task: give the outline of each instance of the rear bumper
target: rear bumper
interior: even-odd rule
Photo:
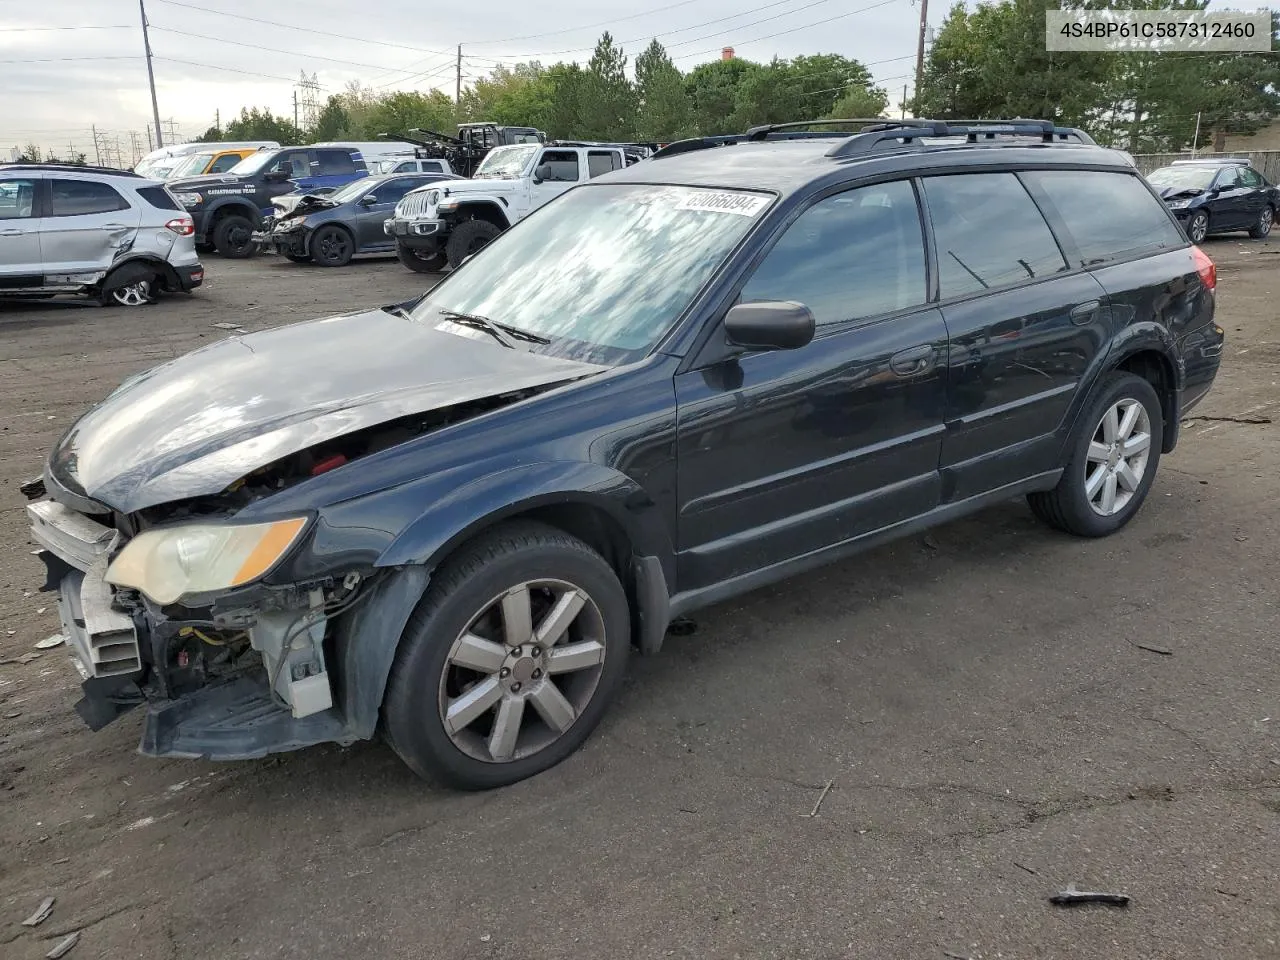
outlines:
[[[193,265],[177,266],[173,268],[178,280],[178,285],[182,291],[188,292],[202,285],[204,277],[204,266],[198,262]]]

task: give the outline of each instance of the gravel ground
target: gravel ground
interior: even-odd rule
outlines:
[[[0,956],[12,960],[42,957],[67,932],[82,931],[70,958],[653,958],[1280,958],[1280,663],[1275,572],[1280,564],[1280,244],[1227,239],[1206,244],[1219,266],[1219,320],[1229,333],[1223,370],[1137,519],[1117,537],[1088,543],[1042,529],[1019,501],[703,612],[692,636],[670,637],[661,657],[635,661],[623,695],[585,749],[548,774],[496,793],[460,796],[426,789],[380,744],[320,748],[251,764],[157,761],[136,756],[137,714],[91,735],[71,712],[78,680],[62,650],[0,668]],[[426,280],[384,260],[333,271],[266,260],[229,262],[210,257],[206,287],[134,312],[75,305],[0,307],[0,659],[21,656],[59,627],[27,540],[18,482],[35,473],[59,432],[127,375],[228,334],[210,324],[233,321],[250,330],[413,296]],[[1047,896],[1070,884],[1131,895],[1129,909],[1051,907]],[[51,917],[34,930],[20,925],[47,895],[58,898]]]

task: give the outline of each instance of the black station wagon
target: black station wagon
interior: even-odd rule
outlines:
[[[1023,496],[1051,527],[1089,538],[1114,533],[1135,515],[1178,436],[1179,418],[1210,390],[1225,338],[1213,321],[1216,271],[1125,157],[1050,123],[839,122],[831,134],[790,125],[675,143],[642,162],[573,189],[501,236],[416,301],[227,339],[130,379],[77,422],[57,444],[40,479],[27,485],[30,519],[85,686],[77,711],[96,729],[135,703],[146,707],[141,749],[151,755],[231,759],[382,735],[419,775],[468,789],[503,785],[551,767],[584,741],[618,690],[632,648],[655,654],[675,616],[1006,499]]]

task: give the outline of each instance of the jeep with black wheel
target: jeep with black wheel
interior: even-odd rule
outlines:
[[[432,263],[434,270],[445,264],[454,268],[520,219],[574,186],[627,166],[627,151],[620,145],[546,146],[537,142],[497,146],[490,150],[470,180],[451,181],[410,192],[397,206],[393,215],[384,222],[384,231],[396,240],[398,257],[412,270],[418,263]]]

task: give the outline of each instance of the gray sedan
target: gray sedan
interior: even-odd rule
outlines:
[[[286,209],[278,208],[277,215],[267,219],[262,229],[253,235],[260,250],[281,254],[295,263],[312,261],[325,266],[344,266],[357,254],[395,253],[395,240],[384,233],[382,223],[403,196],[410,191],[437,181],[458,178],[433,172],[366,177],[324,196],[304,195]]]

